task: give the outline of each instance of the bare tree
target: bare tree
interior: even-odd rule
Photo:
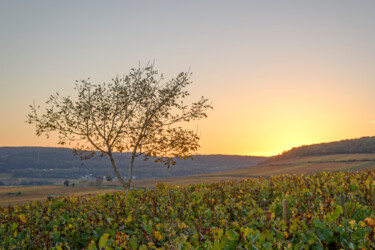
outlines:
[[[90,79],[86,80],[76,81],[75,89],[78,95],[74,100],[70,96],[62,97],[57,93],[51,96],[46,102],[45,112],[40,115],[40,106],[30,105],[27,122],[36,125],[36,135],[45,134],[48,139],[50,132],[58,132],[59,144],[74,144],[75,153],[80,155],[82,159],[87,159],[93,156],[98,151],[104,156],[108,156],[115,174],[125,189],[130,187],[133,175],[133,167],[135,158],[142,155],[146,161],[152,157],[157,162],[163,162],[168,168],[176,163],[173,158],[192,158],[191,154],[199,148],[199,137],[193,130],[181,128],[181,124],[207,117],[206,111],[213,108],[203,96],[196,102],[187,105],[183,100],[190,95],[186,88],[190,83],[191,72],[183,72],[163,84],[163,75],[161,75],[151,66],[141,67],[130,70],[129,74],[122,78],[116,77],[109,83],[95,85],[90,83]],[[113,152],[131,152],[128,181],[126,183],[118,171]]]

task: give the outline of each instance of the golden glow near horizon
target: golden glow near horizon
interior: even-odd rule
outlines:
[[[321,94],[320,86],[314,85],[310,90],[306,84],[300,87],[295,84],[280,84],[279,88],[268,89],[267,83],[247,92],[243,92],[239,89],[230,95],[230,92],[224,93],[225,101],[220,98],[213,99],[214,110],[208,112],[208,118],[189,125],[194,130],[198,125],[198,131],[201,135],[201,147],[198,153],[203,154],[228,154],[269,156],[278,154],[297,146],[374,135],[375,125],[372,120],[374,108],[366,108],[361,96],[353,97],[351,93],[343,91],[330,90],[325,83]],[[35,137],[33,126],[27,125],[21,121],[13,126],[14,132],[3,134],[2,146],[57,146],[55,136],[48,140],[43,137]],[[27,131],[27,137],[16,137],[17,131]],[[196,98],[199,93],[192,93]]]
[[[202,135],[202,148],[214,147],[216,151],[225,150],[229,154],[254,155],[262,155],[267,156],[279,154],[294,147],[303,145],[369,136],[373,136],[375,132],[375,127],[371,120],[374,115],[375,109],[367,104],[370,100],[370,96],[365,94],[359,95],[349,88],[336,89],[334,85],[322,81],[325,79],[308,79],[304,78],[292,80],[288,77],[278,79],[279,85],[273,85],[272,89],[267,87],[266,83],[247,92],[238,91],[237,95],[230,102],[221,104],[212,113],[211,123],[206,125],[207,129]],[[248,92],[252,98],[246,98]],[[215,118],[220,125],[215,125]],[[298,83],[305,82],[304,86]],[[210,144],[211,140],[216,142]]]
[[[189,88],[193,101],[203,95],[211,100],[215,110],[207,112],[209,118],[187,125],[201,133],[201,154],[274,155],[297,146],[375,135],[375,14],[375,1],[356,2],[344,0],[339,5],[324,1],[271,1],[243,2],[235,4],[220,1],[166,2],[136,2],[90,1],[90,6],[75,1],[53,2],[36,1],[19,3],[12,1],[4,2],[0,12],[1,45],[0,55],[0,146],[58,146],[54,137],[49,140],[35,136],[34,127],[25,123],[28,106],[34,102],[41,104],[54,92],[74,96],[74,81],[91,77],[93,83],[108,81],[115,76],[125,74],[133,67],[155,60],[155,67],[168,78],[191,68],[193,84]]]

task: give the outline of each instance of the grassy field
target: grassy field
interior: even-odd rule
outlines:
[[[134,187],[143,188],[155,188],[158,182],[163,182],[172,185],[182,185],[204,183],[211,183],[230,180],[237,180],[246,178],[250,178],[262,176],[267,177],[272,175],[293,174],[313,173],[325,171],[349,171],[375,168],[375,154],[341,154],[343,155],[312,156],[288,160],[284,160],[267,164],[260,164],[256,166],[229,171],[202,175],[154,179],[137,180],[133,181]],[[119,185],[119,183],[114,182],[112,183],[108,183],[108,185]]]
[[[0,174],[0,181],[3,180],[7,179],[11,177],[11,174],[1,173]]]
[[[46,185],[44,186],[37,186],[17,187],[0,187],[0,206],[6,206],[10,204],[20,204],[36,200],[40,200],[47,199],[48,196],[62,196],[75,194],[76,196],[91,195],[106,193],[110,193],[119,190],[113,188],[87,187],[71,187],[52,185]]]
[[[139,180],[134,180],[132,186],[136,188],[144,188],[155,189],[157,183],[166,183],[170,185],[177,185],[182,186],[190,184],[209,183],[232,180],[238,180],[262,176],[267,177],[272,175],[293,174],[313,173],[325,171],[350,171],[375,168],[375,154],[344,154],[342,155],[313,156],[275,162],[229,171],[210,174],[178,177],[149,179]],[[36,200],[40,200],[45,199],[49,196],[72,195],[83,195],[107,193],[118,191],[121,186],[119,182],[109,182],[103,181],[103,187],[89,187],[85,186],[67,187],[60,185],[37,186],[27,187],[0,187],[0,206],[5,206],[9,204],[18,204]]]

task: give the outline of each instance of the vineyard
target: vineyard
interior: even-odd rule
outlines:
[[[165,184],[159,184],[156,190],[138,190],[86,197],[69,196],[34,202],[20,206],[10,206],[0,209],[0,249],[36,248],[75,249],[138,249],[153,249],[157,248],[178,249],[200,248],[205,249],[312,249],[358,249],[375,247],[375,216],[374,212],[375,198],[375,170],[354,172],[325,172],[298,176],[294,175],[276,176],[218,183],[181,186],[169,186]],[[287,208],[282,206],[287,202]]]

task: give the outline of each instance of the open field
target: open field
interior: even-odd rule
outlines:
[[[155,188],[157,182],[164,182],[173,185],[182,185],[204,183],[210,183],[222,181],[233,180],[263,176],[266,177],[273,175],[292,174],[312,173],[326,171],[349,171],[375,168],[375,154],[344,154],[340,155],[313,156],[298,158],[299,159],[284,160],[267,164],[260,164],[256,166],[230,171],[209,174],[180,177],[155,179],[135,180],[134,183],[134,187],[142,187]]]
[[[284,174],[293,174],[312,173],[326,171],[348,171],[359,170],[367,168],[375,168],[375,154],[344,154],[340,155],[314,156],[303,157],[295,159],[283,160],[266,164],[260,164],[256,166],[220,173],[211,174],[217,176],[227,175],[248,177],[259,176],[279,175]]]
[[[93,194],[111,193],[119,189],[110,188],[88,187],[71,187],[52,185],[46,185],[44,186],[10,187],[0,187],[0,206],[5,206],[9,204],[20,204],[32,201],[38,200],[42,200],[47,199],[48,196],[58,196],[73,195],[82,196],[86,195]]]
[[[132,186],[136,188],[144,188],[155,189],[157,183],[166,183],[170,185],[177,185],[182,186],[190,184],[212,183],[216,182],[232,180],[238,180],[262,176],[267,177],[272,175],[293,174],[313,173],[325,171],[350,171],[375,168],[375,154],[344,154],[342,155],[312,156],[288,160],[284,160],[267,164],[260,164],[256,166],[230,171],[201,175],[184,176],[180,177],[161,178],[138,180],[134,180]],[[40,200],[45,199],[49,196],[58,195],[83,195],[104,193],[108,193],[118,191],[121,186],[119,182],[111,182],[103,181],[103,187],[91,187],[83,186],[69,187],[53,185],[45,186],[21,187],[0,187],[0,206],[11,204],[18,204],[36,200]],[[16,196],[17,191],[22,193]],[[7,193],[13,193],[11,196]]]
[[[0,173],[0,181],[3,180],[11,178],[11,174],[4,173]]]

